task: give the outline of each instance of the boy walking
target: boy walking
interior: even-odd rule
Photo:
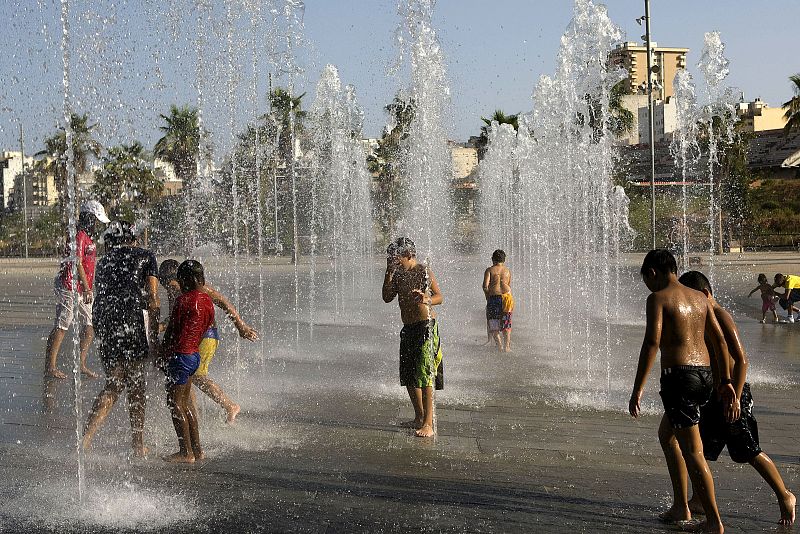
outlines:
[[[485,270],[482,287],[486,298],[486,308],[487,328],[499,352],[511,352],[511,319],[514,305],[514,301],[511,292],[511,272],[505,265],[506,255],[503,250],[498,249],[492,253],[492,266]]]
[[[786,526],[793,524],[795,517],[796,498],[785,486],[783,480],[774,463],[760,448],[757,423],[753,413],[753,401],[746,375],[749,364],[737,327],[731,315],[714,298],[710,282],[705,275],[697,271],[689,271],[679,278],[680,283],[705,294],[710,303],[724,335],[733,362],[732,373],[733,385],[741,405],[740,418],[730,423],[725,420],[720,400],[715,396],[701,409],[701,417],[699,427],[705,459],[715,462],[722,450],[727,446],[731,459],[737,463],[750,463],[776,493],[781,514],[779,524]],[[698,499],[694,495],[688,504],[691,511],[695,512],[700,510]],[[710,345],[709,350],[714,351]]]
[[[787,311],[787,320],[790,324],[795,322],[795,312],[800,312],[795,304],[800,301],[800,276],[792,275],[785,275],[781,273],[777,273],[774,278],[774,288],[783,287],[784,291],[779,300],[779,305]]]
[[[221,387],[208,376],[208,367],[215,354],[220,339],[215,320],[213,325],[205,332],[199,345],[200,365],[193,377],[192,382],[215,402],[225,409],[227,423],[233,424],[240,410],[240,406],[227,396]],[[207,294],[215,305],[222,309],[233,322],[242,338],[252,341],[258,340],[258,334],[255,330],[242,320],[235,307],[221,294],[209,286],[204,284],[199,290]],[[162,262],[159,268],[159,281],[167,292],[170,310],[172,310],[178,297],[181,293],[181,287],[177,280],[177,272],[179,264],[176,260],[168,259]]]
[[[698,426],[701,406],[707,403],[712,393],[714,383],[709,352],[706,346],[704,333],[714,346],[716,378],[726,420],[733,421],[738,415],[738,405],[730,377],[730,358],[725,340],[710,304],[703,294],[683,286],[678,282],[676,260],[668,250],[659,249],[648,252],[640,269],[644,283],[652,293],[648,296],[646,306],[646,328],[629,407],[630,414],[637,418],[640,413],[640,402],[647,377],[660,348],[661,354],[661,395],[665,411],[659,429],[659,440],[664,453],[672,484],[674,500],[673,506],[659,517],[666,522],[689,521],[687,471],[706,514],[705,531],[720,533],[724,530],[716,503],[712,476],[704,457]]]
[[[177,278],[183,292],[176,300],[165,335],[162,359],[166,376],[167,403],[170,409],[179,444],[179,452],[164,458],[169,462],[190,463],[204,459],[204,453],[200,444],[198,424],[191,397],[192,376],[200,365],[199,346],[203,335],[214,323],[214,308],[210,297],[200,290],[205,281],[202,265],[194,260],[186,260],[178,267]]]
[[[412,423],[417,437],[430,437],[434,436],[433,421],[433,391],[443,389],[443,362],[437,322],[432,306],[441,304],[443,300],[438,284],[433,273],[427,265],[421,264],[416,259],[415,245],[411,239],[403,237],[390,244],[387,250],[387,266],[382,291],[383,302],[390,303],[397,295],[403,326],[400,335],[400,384],[406,387],[416,416]]]

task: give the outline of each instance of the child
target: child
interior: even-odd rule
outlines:
[[[414,242],[408,238],[399,238],[387,248],[387,266],[382,291],[383,300],[389,304],[397,295],[403,326],[400,335],[400,381],[402,386],[406,386],[415,412],[415,418],[412,423],[417,437],[430,437],[434,436],[433,421],[433,389],[443,390],[443,363],[438,328],[432,306],[441,304],[443,299],[433,272],[427,266],[417,262]]]
[[[775,323],[779,322],[775,306],[775,302],[779,298],[772,285],[768,284],[766,275],[762,273],[758,275],[758,286],[752,290],[748,295],[748,298],[757,291],[761,290],[762,306],[762,317],[760,321],[763,325],[766,321],[766,313],[771,310],[773,314]]]
[[[691,513],[688,507],[687,468],[695,492],[701,500],[707,519],[704,528],[711,532],[724,532],[716,503],[712,476],[704,457],[698,426],[701,406],[708,402],[713,389],[712,368],[704,337],[704,332],[714,345],[717,364],[715,368],[726,417],[731,421],[736,418],[735,392],[731,384],[727,346],[710,304],[703,294],[685,287],[678,282],[676,260],[668,250],[658,249],[649,252],[644,259],[641,270],[644,283],[652,293],[647,297],[646,312],[646,328],[629,407],[630,414],[637,418],[640,413],[640,402],[647,376],[659,350],[661,351],[661,396],[665,411],[659,429],[659,438],[666,460],[672,484],[674,501],[672,507],[659,516],[662,521],[674,523],[691,520]]]
[[[773,288],[784,287],[784,293],[779,296],[779,303],[781,307],[787,311],[787,316],[786,320],[790,323],[795,323],[795,312],[800,313],[800,311],[795,305],[800,299],[800,276],[777,273],[774,278],[774,283]]]
[[[214,323],[214,309],[212,299],[199,289],[205,284],[202,264],[194,260],[186,260],[178,268],[176,277],[183,292],[177,299],[171,313],[163,345],[162,360],[167,378],[166,382],[167,400],[178,439],[180,451],[164,459],[171,462],[191,463],[205,458],[199,440],[199,430],[190,394],[193,375],[200,365],[199,346],[203,335]]]
[[[759,444],[757,423],[753,415],[753,401],[750,390],[750,386],[746,381],[746,374],[749,364],[738,330],[732,317],[713,297],[711,285],[707,278],[699,271],[689,271],[678,278],[682,284],[705,294],[721,327],[733,361],[732,375],[734,387],[741,406],[739,419],[731,423],[725,421],[720,401],[714,396],[701,410],[701,417],[699,426],[705,459],[715,461],[726,445],[731,458],[736,463],[750,463],[776,493],[781,514],[779,524],[786,526],[794,524],[796,497],[787,490],[781,477],[773,462],[761,449]],[[692,512],[698,511],[699,504],[693,495],[688,504]],[[760,274],[759,282],[771,289],[770,285],[766,283],[766,276]],[[709,350],[713,352],[713,347],[709,346]]]
[[[215,402],[225,409],[227,423],[233,424],[240,410],[240,406],[227,396],[221,387],[208,376],[208,367],[215,354],[220,339],[215,321],[212,326],[204,334],[199,347],[200,359],[200,365],[193,377],[192,382]],[[258,333],[241,319],[235,307],[222,295],[209,286],[204,284],[198,289],[210,297],[214,304],[224,310],[234,323],[241,337],[251,341],[258,340]],[[181,289],[176,277],[179,263],[175,260],[167,259],[162,262],[159,268],[159,282],[167,291],[170,311],[175,304],[175,300],[180,293]]]
[[[88,368],[86,363],[88,351],[94,336],[92,318],[93,286],[97,253],[91,235],[95,233],[96,221],[106,224],[110,222],[102,205],[97,200],[90,200],[81,205],[77,226],[76,243],[76,256],[78,261],[75,266],[77,277],[77,316],[81,326],[80,335],[80,372],[90,378],[97,378],[97,374]],[[62,260],[60,270],[54,281],[54,290],[57,300],[55,324],[48,337],[46,348],[46,376],[62,379],[67,377],[57,366],[57,357],[67,331],[72,323],[74,313],[73,292],[73,264],[70,251],[67,249],[66,257]]]
[[[483,282],[483,290],[486,300],[486,306],[487,328],[495,342],[498,351],[505,352],[511,352],[511,319],[514,304],[510,286],[511,280],[511,272],[505,265],[506,255],[503,250],[497,249],[492,255],[492,261],[493,265],[485,270]]]

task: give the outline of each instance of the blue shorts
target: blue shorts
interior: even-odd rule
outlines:
[[[198,368],[200,364],[200,356],[198,352],[190,354],[174,353],[167,363],[166,372],[167,382],[171,384],[178,385],[186,384]]]

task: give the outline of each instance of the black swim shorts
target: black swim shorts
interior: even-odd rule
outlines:
[[[701,409],[710,399],[713,388],[713,383],[711,367],[701,366],[675,366],[666,369],[662,369],[660,393],[666,414],[673,428],[684,428],[699,424],[701,416]]]
[[[749,384],[745,382],[740,400],[741,412],[741,417],[733,423],[726,422],[723,413],[723,405],[716,395],[701,409],[700,431],[703,447],[704,455],[707,460],[715,461],[726,446],[732,461],[739,463],[745,463],[749,462],[762,451],[759,444],[757,422],[753,415],[753,401]]]

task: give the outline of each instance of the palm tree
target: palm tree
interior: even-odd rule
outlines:
[[[800,129],[800,74],[795,74],[789,77],[790,81],[794,84],[793,89],[795,95],[788,101],[781,105],[786,109],[784,116],[787,122],[784,128],[786,132],[797,129]]]
[[[116,211],[121,211],[127,218],[145,215],[150,206],[159,198],[163,190],[163,182],[155,177],[149,163],[149,158],[141,143],[135,141],[131,144],[112,147],[104,157],[102,167],[97,171],[94,185],[92,189],[98,200]]]
[[[485,156],[488,145],[489,137],[489,129],[494,121],[500,124],[508,124],[512,126],[516,132],[519,128],[519,124],[518,120],[519,114],[507,115],[501,110],[497,109],[490,119],[483,117],[480,119],[485,123],[481,128],[481,133],[476,144],[476,148],[478,152],[478,159],[482,160]]]
[[[172,104],[169,115],[159,114],[166,124],[158,128],[165,134],[156,143],[154,149],[154,156],[169,163],[173,166],[176,176],[183,181],[184,188],[191,188],[197,176],[197,167],[200,150],[200,144],[201,130],[199,124],[198,108],[187,105],[180,107]]]
[[[77,185],[77,179],[85,174],[91,157],[98,158],[102,149],[101,144],[92,137],[92,129],[96,126],[89,124],[88,114],[79,115],[73,112],[70,119],[70,124],[72,159],[75,176],[74,191],[67,192],[68,161],[67,134],[66,129],[60,128],[58,132],[44,140],[45,149],[35,155],[40,157],[45,155],[48,159],[41,165],[41,170],[54,176],[56,188],[59,193],[59,202],[61,206],[62,221],[64,225],[69,218],[66,194],[71,193],[77,206],[79,198],[79,191]]]

